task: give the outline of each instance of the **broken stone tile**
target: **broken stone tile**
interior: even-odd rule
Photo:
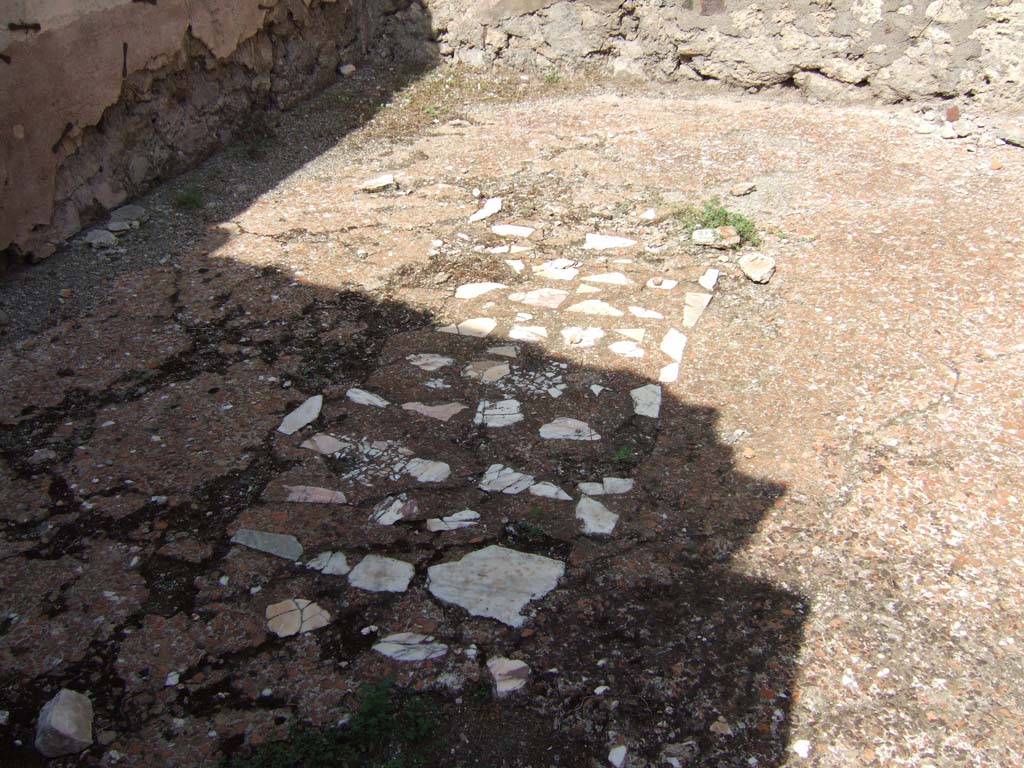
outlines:
[[[490,355],[491,354],[513,358],[517,357],[519,348],[514,345],[506,345],[504,346],[489,347],[487,351]]]
[[[670,290],[674,288],[678,285],[678,281],[670,278],[664,278],[660,276],[656,276],[649,279],[645,285],[649,288],[654,288],[664,290]]]
[[[620,517],[606,508],[604,505],[585,495],[576,506],[575,517],[583,523],[583,534],[594,535],[608,535],[612,533]]]
[[[734,185],[730,188],[730,194],[733,196],[743,196],[751,194],[752,192],[756,190],[756,184],[752,182],[741,182]]]
[[[268,606],[265,612],[268,630],[279,637],[287,637],[312,631],[323,627],[330,623],[331,617],[330,613],[315,603],[305,599],[296,598],[282,601]]]
[[[323,402],[323,395],[316,395],[307,399],[297,408],[284,417],[277,430],[286,435],[291,435],[312,422],[319,416]]]
[[[513,325],[509,332],[508,339],[531,342],[540,342],[547,338],[548,334],[546,328],[538,326],[531,326]]]
[[[500,464],[492,464],[485,472],[478,487],[482,490],[490,492],[499,492],[510,495],[515,495],[528,488],[534,484],[534,477],[519,472]]]
[[[483,383],[492,383],[509,374],[510,370],[509,363],[485,360],[481,361],[475,361],[465,366],[462,372],[463,377],[481,381]]]
[[[468,406],[458,402],[436,405],[428,405],[418,402],[410,402],[402,405],[403,409],[445,422],[449,421],[452,417],[468,407]]]
[[[623,315],[622,311],[607,303],[601,300],[591,299],[573,305],[567,308],[567,311],[593,315],[618,317]]]
[[[775,272],[776,264],[774,259],[761,253],[754,252],[746,254],[739,259],[738,263],[745,276],[752,281],[756,283],[763,284],[769,282]]]
[[[595,327],[590,327],[584,328],[575,326],[571,326],[562,329],[560,332],[566,345],[581,347],[594,347],[597,340],[604,337],[605,333],[603,329]]]
[[[467,283],[456,288],[455,298],[462,300],[471,300],[495,290],[506,288],[505,284],[494,282]]]
[[[515,322],[519,323],[528,321],[533,319],[534,316],[532,314],[524,312],[517,312],[514,318]]]
[[[448,646],[444,644],[435,642],[433,637],[416,633],[406,632],[388,635],[372,646],[374,651],[395,660],[403,662],[416,662],[430,660],[444,656],[448,650]]]
[[[500,237],[523,239],[527,238],[534,233],[535,229],[527,226],[503,224],[504,225],[495,225],[490,228],[492,232]]]
[[[511,301],[532,306],[538,306],[553,309],[557,308],[569,295],[567,291],[551,288],[540,288],[525,292],[519,292],[510,294],[507,298]]]
[[[686,345],[687,339],[686,335],[674,328],[670,328],[666,333],[660,345],[660,350],[676,363],[680,361]]]
[[[605,391],[606,387],[599,385],[595,384],[590,386],[590,390],[592,391],[595,396],[600,396],[601,392]]]
[[[424,384],[427,388],[436,389],[448,389],[452,387],[442,379],[436,378],[427,380]]]
[[[345,576],[351,569],[344,554],[340,552],[325,551],[320,553],[306,563],[306,567],[310,569],[315,570],[325,575]]]
[[[698,281],[700,285],[708,291],[712,291],[716,285],[721,272],[717,269],[713,268],[708,268]]]
[[[111,247],[117,244],[117,238],[112,232],[107,229],[98,228],[89,231],[84,237],[85,242],[95,249]]]
[[[594,286],[584,284],[577,287],[576,293],[581,294],[591,294],[601,292],[601,289]]]
[[[317,433],[309,439],[300,444],[300,447],[310,449],[324,455],[330,455],[336,453],[342,449],[344,445],[340,440],[330,435],[323,433]]]
[[[636,414],[653,418],[657,418],[660,412],[662,396],[661,386],[654,384],[650,384],[631,390],[630,394],[634,404],[634,413]]]
[[[474,420],[474,424],[490,427],[500,427],[509,426],[523,420],[524,416],[521,412],[521,406],[518,400],[511,399],[494,402],[486,400],[480,401]]]
[[[645,329],[641,328],[620,328],[614,330],[618,333],[637,342],[642,342],[645,337]]]
[[[501,197],[497,197],[486,200],[482,207],[468,218],[471,223],[482,221],[494,215],[502,210],[503,201]]]
[[[721,238],[716,228],[700,228],[693,231],[691,235],[691,239],[695,244],[704,245],[717,245],[721,243]]]
[[[394,175],[392,174],[385,174],[363,182],[360,188],[363,192],[374,193],[397,189],[398,185]]]
[[[481,338],[485,337],[491,333],[497,325],[497,321],[492,318],[483,317],[469,319],[455,325],[444,326],[437,329],[439,332],[463,336]]]
[[[639,318],[646,319],[662,319],[665,317],[661,313],[653,310],[649,310],[638,306],[629,306],[628,308],[631,314]]]
[[[552,421],[542,426],[538,432],[543,439],[558,439],[582,441],[597,441],[601,439],[600,435],[589,427],[585,422],[570,417],[557,417]]]
[[[696,325],[699,319],[710,302],[712,297],[711,294],[691,292],[686,292],[684,299],[684,308],[683,323],[684,327],[692,328]]]
[[[386,592],[405,592],[415,573],[414,565],[406,562],[376,555],[367,555],[352,569],[348,576],[350,585],[367,591]]]
[[[644,350],[638,346],[636,342],[632,340],[622,340],[614,342],[609,345],[609,350],[616,354],[629,358],[638,359],[644,357]]]
[[[586,250],[601,250],[627,248],[637,245],[637,241],[624,237],[605,235],[594,233],[587,233],[583,247]]]
[[[542,263],[533,267],[534,274],[539,277],[544,279],[559,280],[572,280],[578,275],[579,271],[580,262],[565,258],[560,258]]]
[[[295,537],[291,535],[273,533],[248,529],[241,529],[231,538],[231,542],[275,556],[294,561],[301,556],[303,549],[301,545]]]
[[[443,367],[451,365],[455,362],[453,358],[431,353],[409,355],[406,358],[411,364],[424,370],[430,372],[436,371]]]
[[[62,689],[41,708],[38,718],[34,743],[36,749],[47,758],[51,758],[80,753],[92,745],[93,707],[90,697],[69,689]]]
[[[624,767],[627,754],[627,746],[619,744],[611,748],[608,755],[608,760],[614,768],[622,768]]]
[[[447,463],[419,458],[411,458],[405,466],[404,471],[415,479],[420,482],[431,483],[442,482],[450,476],[451,472],[450,467]]]
[[[513,259],[507,259],[503,262],[510,267],[515,273],[521,273],[525,267],[523,260]],[[509,246],[500,246],[503,250],[499,251],[496,249],[489,249],[489,252],[495,253],[493,252],[509,253]]]
[[[525,620],[520,611],[531,601],[541,598],[556,587],[565,570],[564,563],[542,556],[523,553],[493,545],[467,555],[458,561],[433,566],[428,569],[428,590],[439,600],[462,607],[472,615],[493,618],[513,627],[521,627]]]
[[[357,404],[370,406],[380,408],[384,408],[391,404],[388,401],[374,394],[358,388],[350,388],[346,393],[348,399]]]
[[[388,497],[379,502],[374,508],[369,519],[381,525],[390,526],[406,517],[415,515],[418,511],[418,505],[414,499],[409,499],[405,493],[395,497]]]
[[[529,492],[531,495],[558,500],[572,500],[570,496],[555,484],[548,482],[541,482],[530,485]]]
[[[442,518],[431,518],[426,521],[426,529],[431,532],[439,532],[459,529],[476,525],[480,517],[479,513],[472,510],[467,509]]]
[[[666,365],[661,368],[659,372],[659,382],[664,383],[672,383],[678,380],[680,365],[677,361]]]
[[[530,673],[530,667],[523,661],[502,657],[497,657],[488,660],[487,667],[493,679],[496,696],[500,698],[508,695],[524,687]]]
[[[601,284],[624,286],[633,284],[633,281],[621,272],[610,272],[581,277],[583,281]]]
[[[287,486],[286,484],[285,488],[288,492],[287,501],[290,502],[323,504],[346,504],[347,500],[344,494],[340,491],[334,491],[325,488],[308,486]]]
[[[632,490],[635,484],[634,480],[627,478],[606,477],[602,479],[601,483],[588,482],[580,483],[578,486],[579,491],[588,496],[621,494],[626,493]]]

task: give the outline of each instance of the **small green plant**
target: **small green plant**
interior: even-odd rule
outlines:
[[[440,117],[441,113],[441,108],[437,105],[432,104],[422,107],[422,111],[431,117],[436,118]]]
[[[185,209],[201,209],[204,205],[204,201],[202,193],[196,186],[192,185],[178,190],[174,193],[173,201],[177,207]]]
[[[539,526],[527,520],[521,520],[517,522],[517,526],[520,532],[530,538],[542,538],[546,535],[543,529]]]
[[[377,684],[365,686],[360,690],[360,707],[344,728],[321,730],[294,730],[285,741],[263,744],[247,755],[237,755],[221,762],[224,768],[358,768],[415,768],[424,764],[422,747],[435,728],[435,714],[432,707],[423,699],[395,689],[391,679]]]
[[[618,447],[612,455],[612,461],[627,461],[631,459],[633,454],[633,448],[629,445],[625,444]]]
[[[761,242],[756,224],[748,217],[740,213],[728,210],[721,202],[718,197],[712,197],[700,206],[688,205],[674,211],[674,217],[689,234],[698,229],[728,226],[734,227],[741,239],[741,243],[748,243],[755,246],[760,245]]]
[[[548,71],[544,76],[544,80],[546,83],[551,85],[558,84],[562,80],[560,73],[556,71]]]

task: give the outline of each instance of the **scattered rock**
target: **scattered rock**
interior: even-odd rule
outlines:
[[[395,190],[399,187],[394,174],[385,174],[363,182],[360,188],[361,191],[369,193],[378,193],[391,190]]]
[[[557,308],[569,295],[567,291],[551,288],[542,288],[523,292],[511,293],[508,297],[510,301],[532,306],[538,306],[553,309]]]
[[[426,521],[426,529],[431,532],[437,532],[448,531],[473,526],[477,524],[480,517],[479,513],[472,510],[467,509],[442,518],[431,518]]]
[[[517,552],[495,544],[467,555],[460,560],[433,566],[428,569],[428,590],[439,600],[462,607],[472,615],[493,618],[513,627],[521,627],[525,620],[520,611],[531,601],[541,598],[556,587],[565,570],[564,563],[543,556]]]
[[[610,272],[587,276],[580,278],[584,281],[602,284],[622,286],[632,285],[634,282],[621,272]]]
[[[500,492],[505,494],[514,495],[528,488],[534,484],[534,477],[513,470],[500,464],[493,464],[485,472],[478,487],[482,490],[490,492]]]
[[[494,282],[481,282],[466,284],[458,287],[455,293],[455,298],[465,300],[475,299],[480,296],[495,290],[506,288],[505,284]]]
[[[776,264],[774,259],[761,253],[754,252],[746,254],[739,259],[738,263],[745,276],[752,281],[756,283],[763,284],[767,283],[771,279],[775,272]]]
[[[492,677],[496,696],[502,698],[524,687],[530,674],[530,667],[523,661],[500,657],[489,659],[486,666]]]
[[[411,458],[404,467],[406,473],[410,475],[419,482],[430,483],[442,482],[450,476],[451,472],[450,467],[447,463],[443,462],[418,458]]]
[[[688,292],[684,298],[684,308],[683,323],[684,327],[691,328],[696,325],[712,298],[711,294]]]
[[[664,290],[670,290],[676,287],[679,284],[677,280],[656,276],[649,279],[645,285],[649,288],[654,288]]]
[[[364,390],[357,388],[351,388],[347,390],[346,395],[349,400],[360,405],[365,405],[378,408],[384,408],[390,405],[389,401],[379,396]]]
[[[444,656],[448,650],[448,646],[444,644],[435,642],[433,637],[416,633],[407,632],[388,635],[372,646],[373,650],[392,659],[403,662],[414,662],[430,660]]]
[[[346,504],[347,500],[343,492],[319,487],[305,486],[284,486],[288,492],[287,501],[301,503],[330,504]]]
[[[339,67],[338,71],[340,75],[347,78],[353,76],[357,70],[356,66],[350,63],[347,63],[340,66]]]
[[[700,285],[708,291],[712,291],[716,285],[721,272],[717,269],[713,268],[708,268],[698,281]]]
[[[462,371],[462,376],[471,379],[478,380],[482,383],[494,383],[510,373],[510,365],[506,362],[500,362],[488,360],[470,362]]]
[[[608,755],[608,760],[614,768],[622,768],[625,764],[627,753],[627,746],[619,744],[611,748]]]
[[[300,447],[312,450],[324,455],[330,455],[339,452],[345,446],[342,442],[333,436],[323,433],[319,433],[300,444]]]
[[[579,272],[580,262],[565,258],[561,258],[552,260],[533,267],[533,270],[536,275],[544,279],[559,280],[570,280],[575,279]]]
[[[678,380],[680,364],[677,362],[664,365],[659,371],[659,382],[664,383],[672,383]]]
[[[414,565],[406,562],[376,555],[367,555],[352,569],[348,576],[350,585],[367,591],[384,592],[405,592],[415,573]]]
[[[503,224],[505,225],[495,225],[490,228],[492,232],[500,237],[520,239],[524,239],[528,238],[535,232],[534,228],[527,226]]]
[[[594,233],[588,233],[585,238],[585,242],[583,246],[584,250],[605,250],[629,248],[637,245],[637,241],[624,237],[605,235]]]
[[[307,399],[297,408],[284,417],[277,431],[287,435],[291,435],[316,420],[321,412],[323,401],[323,395],[316,395]]]
[[[494,402],[486,400],[480,401],[474,419],[475,424],[490,427],[502,427],[509,426],[523,420],[524,416],[521,412],[521,405],[518,400],[511,399]]]
[[[604,477],[601,483],[587,482],[579,483],[578,488],[581,493],[589,496],[602,495],[614,495],[628,493],[634,488],[635,480],[628,478]]]
[[[805,739],[801,739],[794,742],[791,746],[792,751],[800,757],[805,759],[809,757],[811,749],[811,745],[809,741]]]
[[[402,405],[403,409],[421,414],[425,416],[447,422],[454,416],[469,406],[458,402],[436,405],[428,405],[418,402],[410,402]]]
[[[349,573],[351,569],[347,562],[346,556],[340,552],[336,552],[326,551],[319,554],[306,563],[306,567],[319,572],[325,575],[330,575],[343,576]]]
[[[282,601],[268,606],[265,612],[268,630],[279,637],[287,637],[299,634],[303,634],[323,627],[331,622],[331,614],[314,602],[304,599],[296,598]]]
[[[437,329],[439,332],[464,336],[481,338],[485,337],[491,333],[497,325],[497,321],[492,318],[483,317],[468,319],[456,325],[443,326]]]
[[[594,347],[597,341],[605,336],[604,330],[597,327],[585,327],[571,326],[562,329],[560,332],[566,345],[579,347],[583,348],[588,347]]]
[[[638,415],[654,418],[659,416],[662,398],[662,393],[660,385],[649,384],[638,388],[631,390],[630,394],[634,404],[634,412]]]
[[[539,326],[531,326],[513,325],[508,334],[508,338],[512,340],[531,342],[541,342],[549,336],[546,328]]]
[[[1005,131],[999,131],[996,136],[1007,144],[1018,147],[1024,148],[1024,133],[1017,133]]]
[[[670,328],[666,333],[660,345],[660,350],[674,361],[678,363],[681,359],[687,343],[687,336],[676,329]]]
[[[113,233],[106,229],[93,229],[86,233],[84,237],[85,242],[95,249],[111,247],[117,244],[117,238]]]
[[[571,501],[572,497],[570,496],[560,488],[552,483],[548,482],[541,482],[530,485],[529,492],[531,495],[558,500],[564,500]]]
[[[469,217],[469,222],[474,223],[484,220],[494,215],[502,210],[503,201],[501,197],[489,198],[480,209]]]
[[[646,335],[646,330],[642,328],[616,328],[615,332],[636,342],[643,342]]]
[[[589,427],[585,422],[570,417],[559,417],[539,428],[539,434],[544,439],[557,439],[581,441],[597,441],[601,439],[600,435]]]
[[[443,367],[453,365],[455,361],[453,358],[430,353],[410,355],[406,358],[411,364],[424,370],[430,372],[436,371]]]
[[[730,191],[730,195],[739,197],[740,196],[745,196],[750,194],[756,190],[756,184],[752,182],[740,182],[731,187]]]
[[[950,105],[945,112],[945,119],[947,122],[954,123],[961,119],[961,111],[957,105]]]
[[[709,730],[713,733],[720,735],[730,736],[734,733],[729,723],[724,718],[720,717],[710,726]]]
[[[583,523],[583,533],[589,535],[611,535],[620,517],[612,512],[600,502],[585,495],[576,506],[575,517]]]
[[[34,745],[36,749],[46,757],[51,758],[80,753],[92,744],[93,705],[88,696],[68,689],[62,689],[42,707],[39,714]]]
[[[136,225],[148,219],[148,213],[143,207],[133,204],[129,204],[118,208],[111,212],[110,217],[110,222],[125,222]]]
[[[630,313],[639,318],[644,319],[662,319],[665,317],[662,313],[644,308],[639,306],[629,306],[628,309]]]
[[[248,529],[240,529],[231,537],[231,542],[268,554],[294,561],[301,557],[303,548],[295,536]]]
[[[609,345],[609,350],[618,355],[629,358],[638,359],[644,356],[644,351],[634,340],[623,340],[614,342]]]
[[[414,499],[409,499],[405,493],[395,497],[387,497],[376,504],[369,520],[385,526],[390,526],[407,517],[411,517],[418,513],[418,505]]]
[[[572,312],[600,316],[605,316],[618,317],[624,314],[622,311],[607,303],[601,300],[591,299],[573,305],[567,308],[567,312]]]

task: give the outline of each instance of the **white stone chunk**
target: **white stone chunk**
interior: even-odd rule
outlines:
[[[560,500],[572,500],[572,497],[556,485],[549,482],[540,482],[530,486],[529,493],[535,496]]]
[[[445,422],[449,421],[452,417],[468,407],[461,403],[457,402],[435,405],[429,405],[418,402],[410,402],[402,405],[403,409]]]
[[[674,361],[680,362],[687,342],[687,336],[675,328],[670,328],[666,333],[660,345],[661,351]]]
[[[462,377],[478,380],[484,383],[492,383],[500,379],[509,374],[510,370],[510,363],[487,360],[475,361],[465,366],[462,372]]]
[[[366,555],[352,570],[348,576],[350,585],[367,591],[386,592],[405,592],[415,573],[414,565],[406,562],[390,558],[374,555]]]
[[[584,284],[577,287],[576,293],[581,294],[591,294],[600,292],[602,290],[594,286]]]
[[[684,327],[691,328],[695,326],[712,298],[711,294],[691,292],[686,292],[684,299],[684,308],[683,323]]]
[[[580,302],[567,308],[567,311],[593,315],[618,317],[623,315],[622,311],[607,303],[600,300],[592,299]]]
[[[516,345],[507,345],[488,348],[487,353],[512,358],[517,358],[519,349]]]
[[[774,259],[761,253],[747,253],[739,259],[738,263],[745,276],[752,281],[756,283],[763,284],[769,282],[775,272],[776,264]]]
[[[347,500],[344,493],[320,487],[306,486],[290,486],[286,485],[285,488],[288,492],[287,501],[301,503],[334,504],[346,504]]]
[[[538,306],[553,309],[558,307],[569,295],[567,291],[551,288],[540,288],[525,292],[519,292],[510,294],[507,298],[511,301],[524,304],[531,306]]]
[[[556,587],[565,570],[564,563],[542,556],[523,553],[493,545],[467,555],[458,561],[434,566],[428,569],[428,590],[442,602],[458,605],[473,615],[493,618],[513,627],[521,627],[525,619],[520,613],[530,601],[541,598]]]
[[[595,396],[600,396],[601,392],[605,391],[606,387],[599,385],[595,384],[590,386],[590,390],[592,391]]]
[[[548,335],[546,327],[534,326],[513,325],[509,332],[508,337],[513,340],[532,342],[540,342],[547,338]]]
[[[494,282],[467,283],[456,288],[455,298],[463,300],[471,300],[495,290],[506,288],[505,284]]]
[[[525,253],[533,250],[533,246],[531,245],[511,244],[509,250],[509,254],[516,254]]]
[[[390,403],[383,398],[370,392],[357,388],[350,388],[346,393],[348,399],[357,404],[381,408],[387,407]]]
[[[502,224],[492,226],[491,231],[500,237],[523,239],[527,238],[534,233],[535,229],[528,226],[518,225]]]
[[[646,331],[642,328],[621,328],[615,329],[616,333],[638,342],[643,342]]]
[[[660,386],[655,384],[649,384],[635,389],[630,392],[631,397],[633,401],[635,414],[653,418],[657,418],[660,412],[662,397],[662,391]]]
[[[602,250],[628,248],[636,245],[637,241],[625,237],[605,235],[594,233],[587,233],[583,247],[585,250]]]
[[[616,526],[619,516],[612,512],[599,502],[585,495],[576,506],[575,517],[583,523],[583,534],[594,535],[610,535]]]
[[[609,751],[608,758],[609,761],[614,768],[622,768],[624,767],[627,754],[627,747],[624,745],[616,745]]]
[[[493,679],[496,696],[500,698],[508,695],[524,687],[530,673],[530,667],[522,661],[503,657],[497,657],[488,660],[487,667]]]
[[[680,367],[680,363],[674,362],[664,366],[660,369],[658,379],[660,383],[672,383],[678,380]]]
[[[558,280],[571,280],[578,276],[580,263],[571,259],[563,258],[552,260],[533,267],[533,271],[537,276],[545,279]]]
[[[425,371],[432,372],[444,367],[454,364],[454,359],[450,357],[430,353],[408,355],[406,359],[413,365]]]
[[[670,290],[676,287],[679,284],[677,280],[656,276],[649,279],[645,285],[649,288],[654,288],[664,290]]]
[[[595,327],[585,327],[571,326],[562,329],[560,332],[566,345],[579,347],[583,348],[588,347],[594,347],[597,340],[604,337],[605,333],[603,329]]]
[[[614,353],[624,357],[638,359],[644,357],[644,350],[638,346],[636,342],[632,340],[622,340],[611,343],[608,348]]]
[[[80,753],[92,745],[93,708],[90,697],[69,689],[62,689],[41,708],[38,718],[34,743],[36,749],[47,758],[51,758]]]
[[[314,435],[309,439],[300,444],[300,447],[312,450],[324,455],[330,455],[336,453],[342,449],[344,445],[340,440],[330,435],[323,433],[319,433]]]
[[[388,635],[372,646],[373,650],[392,659],[403,662],[419,662],[442,657],[448,652],[448,646],[442,643],[435,642],[433,637],[411,632],[405,632]]]
[[[577,489],[583,494],[587,496],[593,496],[602,495],[605,493],[603,483],[589,482],[582,482],[578,484]]]
[[[591,429],[587,423],[573,418],[565,417],[557,417],[553,421],[543,425],[539,431],[541,437],[545,439],[558,439],[582,441],[597,441],[601,439],[600,435]]]
[[[510,495],[514,495],[534,485],[534,477],[519,472],[500,464],[493,464],[485,472],[478,487],[482,490],[490,492],[499,492]]]
[[[621,494],[630,492],[634,488],[635,482],[632,478],[605,477],[602,481],[604,488],[606,494]]]
[[[351,569],[347,562],[346,556],[340,552],[325,551],[320,553],[306,563],[307,568],[318,571],[325,575],[345,576]]]
[[[528,321],[533,319],[534,316],[532,314],[524,312],[517,312],[514,318],[515,322],[519,323]]]
[[[501,197],[497,197],[486,200],[482,207],[469,217],[469,222],[474,223],[484,220],[494,215],[502,210],[503,201]]]
[[[475,424],[490,427],[502,427],[509,426],[523,420],[524,416],[521,412],[521,404],[514,398],[495,402],[484,400],[480,401],[474,420]]]
[[[362,191],[373,193],[385,191],[397,188],[397,182],[393,174],[385,174],[363,182],[360,188]]]
[[[517,259],[507,259],[503,262],[510,267],[515,273],[521,273],[525,267],[524,261]],[[505,248],[504,252],[508,252],[508,246],[501,246],[501,248]],[[492,253],[495,249],[491,249]]]
[[[485,337],[491,333],[497,325],[497,321],[493,318],[481,317],[466,320],[456,325],[443,326],[437,329],[439,332],[463,336],[479,338]]]
[[[369,519],[381,525],[390,526],[407,516],[411,516],[418,512],[418,506],[415,500],[411,500],[404,493],[396,497],[388,497],[379,502],[374,508]]]
[[[314,602],[304,599],[296,598],[282,601],[268,606],[265,612],[268,630],[279,637],[287,637],[299,634],[303,634],[323,627],[330,623],[331,617],[330,613]]]
[[[621,272],[609,272],[582,277],[583,281],[601,284],[624,286],[633,284],[633,281]]]
[[[447,463],[419,458],[412,458],[405,464],[404,471],[415,479],[420,482],[431,483],[442,482],[450,476],[451,472],[450,467]]]
[[[649,310],[639,306],[629,306],[628,309],[634,316],[644,319],[663,319],[664,315],[659,312],[653,310]]]
[[[467,509],[442,518],[434,518],[426,520],[426,527],[428,531],[435,532],[449,531],[476,525],[480,517],[479,513],[472,510]]]
[[[291,535],[246,529],[240,529],[231,537],[231,542],[259,551],[289,560],[295,561],[301,556],[303,549],[301,545],[295,537]]]
[[[710,292],[715,288],[720,275],[720,270],[713,268],[708,268],[698,281],[701,286]]]
[[[286,435],[291,435],[312,422],[319,416],[323,402],[323,395],[316,395],[307,399],[297,408],[284,417],[277,430]]]

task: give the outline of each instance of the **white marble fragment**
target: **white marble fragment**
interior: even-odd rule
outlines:
[[[410,402],[402,405],[403,409],[445,422],[447,422],[454,416],[469,406],[457,402],[435,405],[429,405],[418,402]]]
[[[608,755],[608,760],[614,768],[622,768],[624,767],[627,754],[627,746],[619,744],[611,748]]]
[[[611,285],[624,286],[633,284],[633,281],[621,272],[610,272],[581,277],[581,279],[586,282]]]
[[[357,388],[350,388],[346,393],[348,399],[357,404],[370,406],[380,408],[386,408],[390,403],[386,399],[367,391]]]
[[[492,354],[512,358],[516,358],[518,355],[519,346],[511,345],[506,345],[487,348],[487,353]]]
[[[38,718],[34,743],[35,748],[45,757],[50,758],[80,753],[93,744],[93,706],[90,698],[84,694],[63,688],[41,708]]]
[[[317,433],[307,440],[300,444],[300,447],[312,450],[324,455],[330,455],[336,453],[342,449],[344,445],[340,440],[330,435],[323,433]]]
[[[638,306],[629,306],[628,308],[631,314],[642,319],[663,319],[664,315],[659,312]]]
[[[288,490],[287,500],[289,502],[327,504],[346,504],[347,500],[343,492],[320,487],[306,486],[290,486],[286,485],[284,489]]]
[[[448,478],[451,473],[450,466],[444,462],[418,458],[412,458],[405,464],[404,471],[418,481],[426,483],[433,483],[442,482]]]
[[[616,333],[638,342],[643,342],[646,332],[644,328],[620,328],[615,329]]]
[[[530,673],[530,667],[523,661],[502,657],[497,657],[488,660],[487,667],[493,679],[496,696],[500,698],[508,695],[524,687]]]
[[[710,292],[715,288],[720,275],[720,270],[713,268],[708,268],[698,281],[701,287]]]
[[[680,362],[687,342],[686,335],[674,328],[670,328],[666,333],[660,345],[661,351],[674,361]]]
[[[287,415],[276,430],[286,435],[291,435],[312,422],[319,416],[323,402],[323,395],[316,395],[309,398]]]
[[[595,327],[585,327],[571,326],[562,329],[560,332],[566,345],[584,348],[589,347],[594,347],[597,340],[604,337],[605,333],[603,329]]]
[[[442,518],[431,518],[426,521],[426,529],[431,532],[437,532],[448,531],[473,526],[477,524],[480,517],[479,513],[472,510],[467,509]]]
[[[514,495],[534,485],[534,477],[516,471],[501,464],[493,464],[485,472],[478,487],[482,490],[490,492],[499,492],[510,495]]]
[[[583,247],[586,250],[601,250],[627,248],[637,245],[637,241],[625,237],[605,235],[594,233],[587,233]]]
[[[455,362],[453,358],[431,353],[409,355],[406,359],[413,365],[425,371],[431,372],[436,371],[443,367],[451,365]]]
[[[578,275],[579,271],[580,262],[565,258],[561,258],[552,260],[533,267],[533,271],[537,276],[545,279],[558,280],[572,280]]]
[[[660,386],[655,384],[648,384],[630,391],[630,394],[633,401],[635,414],[653,418],[657,418],[660,412],[662,397],[662,391]]]
[[[373,193],[395,189],[398,185],[394,174],[385,174],[363,182],[360,188],[362,191]]]
[[[564,563],[542,556],[523,553],[493,545],[466,555],[461,560],[433,566],[428,569],[428,590],[442,602],[458,605],[473,615],[493,618],[513,627],[521,627],[525,620],[520,611],[531,601],[541,598],[556,587],[565,570]]]
[[[478,283],[471,283],[462,285],[457,288],[455,294],[455,299],[468,300],[475,299],[492,291],[502,289],[508,287],[504,284],[495,282],[480,282]]]
[[[645,285],[649,288],[654,288],[664,290],[670,290],[674,288],[678,285],[678,281],[673,279],[656,276],[649,279]]]
[[[591,429],[587,423],[573,418],[565,417],[557,417],[552,421],[540,427],[539,434],[544,439],[557,439],[581,441],[597,441],[601,439],[601,435]]]
[[[426,661],[444,656],[448,650],[448,646],[442,643],[435,642],[433,637],[411,632],[406,632],[388,635],[372,646],[373,650],[392,659],[403,662],[413,662]]]
[[[683,323],[684,327],[691,328],[695,326],[711,300],[712,296],[706,293],[686,292],[684,299],[684,308]]]
[[[508,334],[508,338],[514,340],[532,342],[540,342],[547,338],[548,335],[546,327],[534,326],[513,325]]]
[[[475,424],[490,427],[500,427],[509,426],[523,420],[524,416],[521,412],[521,405],[518,400],[511,399],[494,402],[485,400],[480,401],[474,420]]]
[[[499,380],[510,373],[510,363],[489,360],[473,361],[463,368],[462,373],[463,377],[481,381],[483,383],[492,383]]]
[[[482,207],[468,218],[471,223],[482,221],[494,215],[502,210],[503,201],[501,197],[497,197],[486,200]]]
[[[591,294],[601,292],[601,289],[591,285],[583,284],[577,287],[576,292],[578,294]]]
[[[535,496],[560,500],[572,500],[572,497],[556,485],[549,482],[539,482],[530,486],[529,493]]]
[[[776,262],[772,257],[759,253],[747,253],[739,259],[738,263],[745,276],[752,281],[756,283],[763,284],[769,282],[775,272],[776,266]]]
[[[248,529],[240,529],[231,537],[231,542],[252,549],[293,561],[301,556],[303,549],[295,536]]]
[[[384,526],[390,526],[408,516],[412,516],[418,512],[418,505],[414,499],[409,499],[405,493],[395,497],[388,497],[378,502],[370,516],[370,520]]]
[[[586,482],[578,484],[578,490],[582,493],[588,496],[605,495],[614,495],[626,493],[632,490],[635,484],[633,479],[627,478],[605,477],[601,483],[591,482]]]
[[[623,315],[622,311],[607,303],[600,300],[592,299],[580,302],[567,308],[567,311],[593,315],[618,317]]]
[[[318,571],[325,575],[331,575],[342,576],[348,574],[351,569],[347,562],[346,556],[340,552],[325,551],[320,553],[306,563],[307,568]]]
[[[629,358],[638,359],[644,357],[644,350],[638,346],[636,342],[630,339],[613,342],[609,346],[609,350],[618,355]]]
[[[279,637],[287,637],[299,634],[303,634],[323,627],[330,623],[331,619],[330,613],[314,602],[304,599],[296,598],[286,600],[267,606],[265,613],[268,630]]]
[[[509,295],[508,299],[513,302],[520,303],[531,306],[538,306],[553,309],[557,308],[569,295],[567,291],[551,288],[540,288],[524,292],[517,292]]]
[[[518,273],[522,272],[525,267],[524,261],[517,259],[506,259],[505,264],[509,266],[514,272]]]
[[[606,387],[596,384],[592,384],[594,385],[590,385],[590,389],[595,396],[600,396],[601,392],[605,391]]]
[[[674,362],[664,366],[660,369],[658,379],[660,383],[672,383],[678,380],[680,367],[680,363]]]
[[[454,325],[444,326],[437,329],[439,332],[463,336],[479,338],[485,337],[491,333],[497,325],[497,321],[494,318],[483,317],[469,319]]]
[[[575,516],[583,525],[583,533],[590,535],[608,535],[612,533],[620,517],[612,512],[600,502],[585,495],[576,506]]]
[[[405,592],[415,573],[414,565],[406,562],[376,555],[367,555],[352,569],[348,576],[349,582],[354,587],[368,591],[385,592]]]
[[[500,237],[523,239],[527,238],[534,233],[535,229],[529,226],[505,224],[491,226],[491,231]]]

